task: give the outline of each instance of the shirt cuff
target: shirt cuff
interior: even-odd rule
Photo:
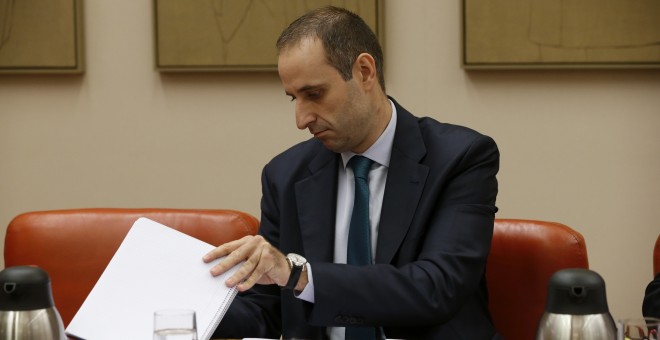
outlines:
[[[311,265],[312,264],[308,263],[306,264],[307,268],[306,269],[308,278],[308,282],[306,286],[303,290],[303,291],[299,293],[295,293],[295,290],[294,293],[295,297],[311,303],[314,303],[314,291],[313,278]]]

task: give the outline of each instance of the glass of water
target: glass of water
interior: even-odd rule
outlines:
[[[194,310],[178,309],[167,309],[154,312],[154,333],[153,340],[197,340],[196,315]]]

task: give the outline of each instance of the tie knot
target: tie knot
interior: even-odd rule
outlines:
[[[348,164],[353,170],[355,178],[359,178],[368,179],[368,174],[373,161],[368,158],[358,155],[356,155],[349,160]]]

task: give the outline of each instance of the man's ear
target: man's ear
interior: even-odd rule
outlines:
[[[373,88],[378,83],[376,66],[374,58],[370,54],[366,53],[361,53],[357,58],[354,64],[353,71],[355,76],[359,83],[361,83],[365,90],[369,90]]]

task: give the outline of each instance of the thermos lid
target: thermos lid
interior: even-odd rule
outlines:
[[[40,268],[31,266],[14,266],[0,271],[0,310],[5,311],[21,311],[43,309],[53,307],[53,301],[50,284],[50,279],[46,271]]]
[[[606,296],[605,283],[602,277],[595,272],[590,270],[573,268],[556,271],[549,280],[546,307],[546,312],[558,314],[583,315],[609,313]]]

